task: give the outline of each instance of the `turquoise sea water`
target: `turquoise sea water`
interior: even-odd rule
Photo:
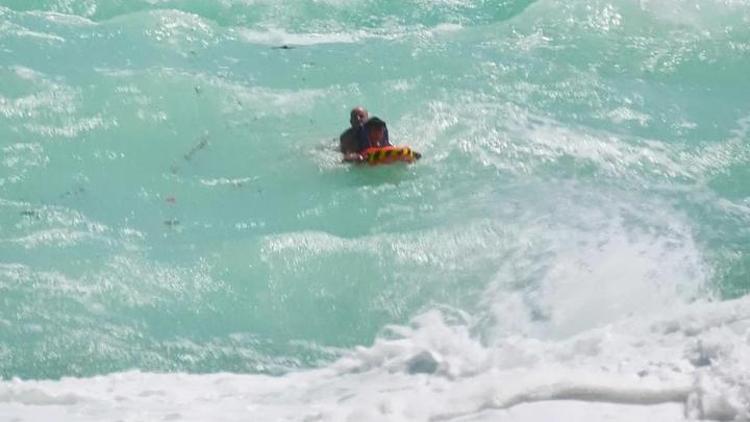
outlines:
[[[226,0],[101,1],[85,0],[0,0],[0,379],[56,379],[67,376],[87,377],[124,371],[209,373],[222,372],[279,374],[325,366],[357,347],[388,336],[386,325],[407,323],[425,312],[439,310],[448,320],[469,321],[470,336],[486,344],[509,335],[559,340],[631,315],[658,313],[671,304],[740,298],[750,292],[750,8],[748,1],[639,1],[329,0],[314,1]],[[424,158],[415,164],[373,168],[342,165],[334,140],[348,124],[348,110],[358,104],[387,121],[392,140],[423,152]]]

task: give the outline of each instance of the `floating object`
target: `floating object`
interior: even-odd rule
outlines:
[[[385,147],[377,147],[369,148],[363,151],[362,154],[364,161],[371,165],[388,164],[396,162],[402,162],[411,163],[422,157],[421,154],[412,150],[409,146],[387,146]]]

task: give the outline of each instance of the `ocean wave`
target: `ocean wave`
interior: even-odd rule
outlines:
[[[378,339],[373,346],[356,348],[335,363],[317,370],[297,372],[278,377],[223,374],[199,375],[128,372],[90,378],[64,378],[59,381],[5,381],[0,384],[0,408],[3,414],[19,417],[39,417],[50,403],[70,421],[88,420],[117,412],[118,417],[165,418],[191,421],[198,415],[210,413],[215,420],[239,420],[248,416],[261,419],[290,419],[363,420],[500,420],[514,416],[514,420],[533,420],[537,414],[570,407],[578,414],[595,415],[607,408],[616,413],[615,420],[626,421],[657,404],[669,421],[686,417],[704,420],[744,420],[750,417],[750,379],[747,375],[750,350],[745,340],[750,328],[750,305],[745,298],[733,301],[675,307],[659,316],[635,316],[563,341],[545,341],[513,336],[488,347],[475,340],[464,325],[447,322],[442,313],[434,310],[415,319],[409,327],[391,327],[391,337]]]
[[[95,420],[108,419],[475,420],[648,419],[652,410],[662,419],[748,419],[748,276],[750,126],[748,1],[642,1],[334,0],[277,2],[269,0],[7,1],[0,8],[0,37],[5,60],[0,67],[0,163],[0,378],[0,418]],[[424,155],[414,165],[358,166],[341,162],[337,137],[348,125],[348,110],[360,103],[387,121],[392,143],[409,145]]]

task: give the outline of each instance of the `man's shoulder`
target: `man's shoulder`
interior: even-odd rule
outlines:
[[[347,129],[341,133],[340,138],[342,140],[347,138],[354,137],[355,133],[355,132],[354,128],[349,128]]]

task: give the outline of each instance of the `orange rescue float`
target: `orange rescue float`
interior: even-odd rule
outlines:
[[[384,147],[372,147],[367,149],[362,152],[362,156],[364,157],[364,161],[371,165],[388,164],[396,162],[402,162],[411,163],[420,158],[421,158],[421,154],[412,150],[410,147],[404,146],[388,146]]]

